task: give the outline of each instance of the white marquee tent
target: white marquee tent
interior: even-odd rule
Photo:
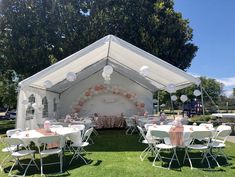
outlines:
[[[193,84],[200,85],[200,80],[192,76],[164,61],[148,53],[113,35],[108,35],[83,49],[41,71],[30,77],[24,80],[19,84],[20,88],[17,109],[17,128],[24,128],[28,126],[35,128],[39,122],[43,122],[46,119],[56,119],[64,117],[65,115],[74,111],[77,106],[81,114],[90,114],[99,111],[104,111],[103,114],[107,114],[107,110],[113,114],[123,113],[126,114],[134,114],[138,110],[131,112],[132,108],[134,110],[133,104],[127,103],[142,103],[145,110],[151,112],[153,108],[152,94],[157,90],[165,90],[169,84],[173,84],[177,90],[187,87]],[[111,82],[109,85],[103,84],[102,72],[105,65],[111,65],[114,71],[111,76]],[[144,76],[140,74],[140,69],[144,66],[148,67],[148,73]],[[73,82],[68,81],[68,73],[76,74]],[[90,93],[96,95],[91,98]],[[100,91],[104,86],[106,90]],[[80,104],[81,100],[84,103]],[[29,107],[33,108],[30,111]]]

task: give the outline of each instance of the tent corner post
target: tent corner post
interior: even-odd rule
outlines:
[[[203,94],[202,84],[200,84],[201,98],[202,107],[203,117],[205,114],[204,99]]]

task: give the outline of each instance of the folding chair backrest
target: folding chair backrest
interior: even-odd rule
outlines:
[[[231,126],[225,125],[221,125],[217,127],[216,130],[218,132],[222,130],[228,129],[229,131],[231,128]]]
[[[69,126],[72,128],[77,128],[82,131],[86,130],[85,129],[85,125],[81,124],[77,124]]]
[[[126,118],[125,120],[128,127],[134,126],[134,122],[132,118],[130,117],[131,118]]]
[[[8,137],[4,139],[4,142],[9,146],[13,146],[24,145],[24,143],[21,139],[17,138],[10,138]]]
[[[138,129],[140,133],[143,137],[145,140],[146,138],[145,134],[143,130],[140,126],[137,126]]]
[[[63,128],[63,126],[61,125],[51,125],[50,128]]]
[[[69,134],[69,138],[72,142],[76,144],[80,144],[82,142],[82,138],[81,131],[79,131]]]
[[[191,133],[190,137],[193,139],[198,139],[211,138],[212,136],[212,132],[210,131],[195,131]]]
[[[151,130],[150,132],[151,136],[162,139],[167,138],[171,137],[170,136],[168,132],[159,130]]]
[[[38,146],[43,145],[44,145],[44,149],[46,146],[46,145],[53,144],[57,144],[60,148],[64,147],[65,143],[65,139],[61,136],[60,135],[56,135],[54,136],[50,136],[40,137],[38,140]]]
[[[88,131],[87,129],[83,137],[83,142],[87,142],[90,137],[90,136],[92,133],[93,132],[93,128],[89,128]]]
[[[10,129],[12,130],[7,130],[6,133],[7,137],[10,137],[17,132],[19,132],[23,130],[21,129]]]
[[[231,134],[232,131],[230,127],[230,129],[226,129],[222,130],[219,131],[214,138],[214,139],[218,139],[223,141],[224,144],[225,142],[230,134]]]
[[[145,124],[144,126],[146,130],[147,131],[149,130],[147,129],[151,126],[153,126],[153,124]]]

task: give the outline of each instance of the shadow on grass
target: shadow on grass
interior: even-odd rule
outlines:
[[[99,130],[99,135],[97,136],[93,135],[92,138],[94,140],[94,144],[90,146],[87,147],[86,150],[92,152],[120,152],[127,151],[125,152],[132,151],[141,151],[145,149],[146,147],[146,145],[142,145],[144,144],[138,142],[139,135],[138,134],[128,135],[125,134],[125,130]]]

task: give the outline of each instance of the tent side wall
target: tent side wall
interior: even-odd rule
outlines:
[[[90,100],[86,100],[85,104],[81,107],[82,111],[82,116],[87,116],[92,114],[96,112],[100,113],[104,115],[115,115],[123,113],[126,115],[134,115],[129,111],[135,109],[133,99],[131,101],[116,94],[108,93],[102,93],[102,94],[91,96],[93,97],[88,99]],[[84,94],[89,88],[93,87],[98,84],[104,84],[104,80],[102,76],[102,71],[99,71],[91,76],[75,85],[61,94],[60,99],[60,117],[63,118],[67,114],[74,112],[74,108],[78,103],[80,98],[85,96]],[[145,106],[144,109],[150,113],[153,111],[152,92],[133,81],[129,79],[114,71],[111,77],[111,82],[109,87],[114,88],[119,88],[125,90],[129,93],[136,94],[138,101],[144,102]]]
[[[41,125],[42,125],[45,120],[50,119],[55,119],[58,113],[54,108],[54,100],[56,100],[56,104],[58,104],[59,100],[59,94],[40,89],[29,87],[23,87],[25,88],[21,89],[18,96],[17,111],[16,128],[20,128],[22,129],[29,128],[33,129],[37,128]],[[33,106],[31,103],[24,104],[22,103],[26,101],[25,100],[29,101],[29,97],[32,95],[35,97],[36,109],[33,108],[34,113],[32,114],[26,113],[28,108]],[[48,104],[48,111],[47,116],[43,117],[43,112],[42,99],[46,97]]]

